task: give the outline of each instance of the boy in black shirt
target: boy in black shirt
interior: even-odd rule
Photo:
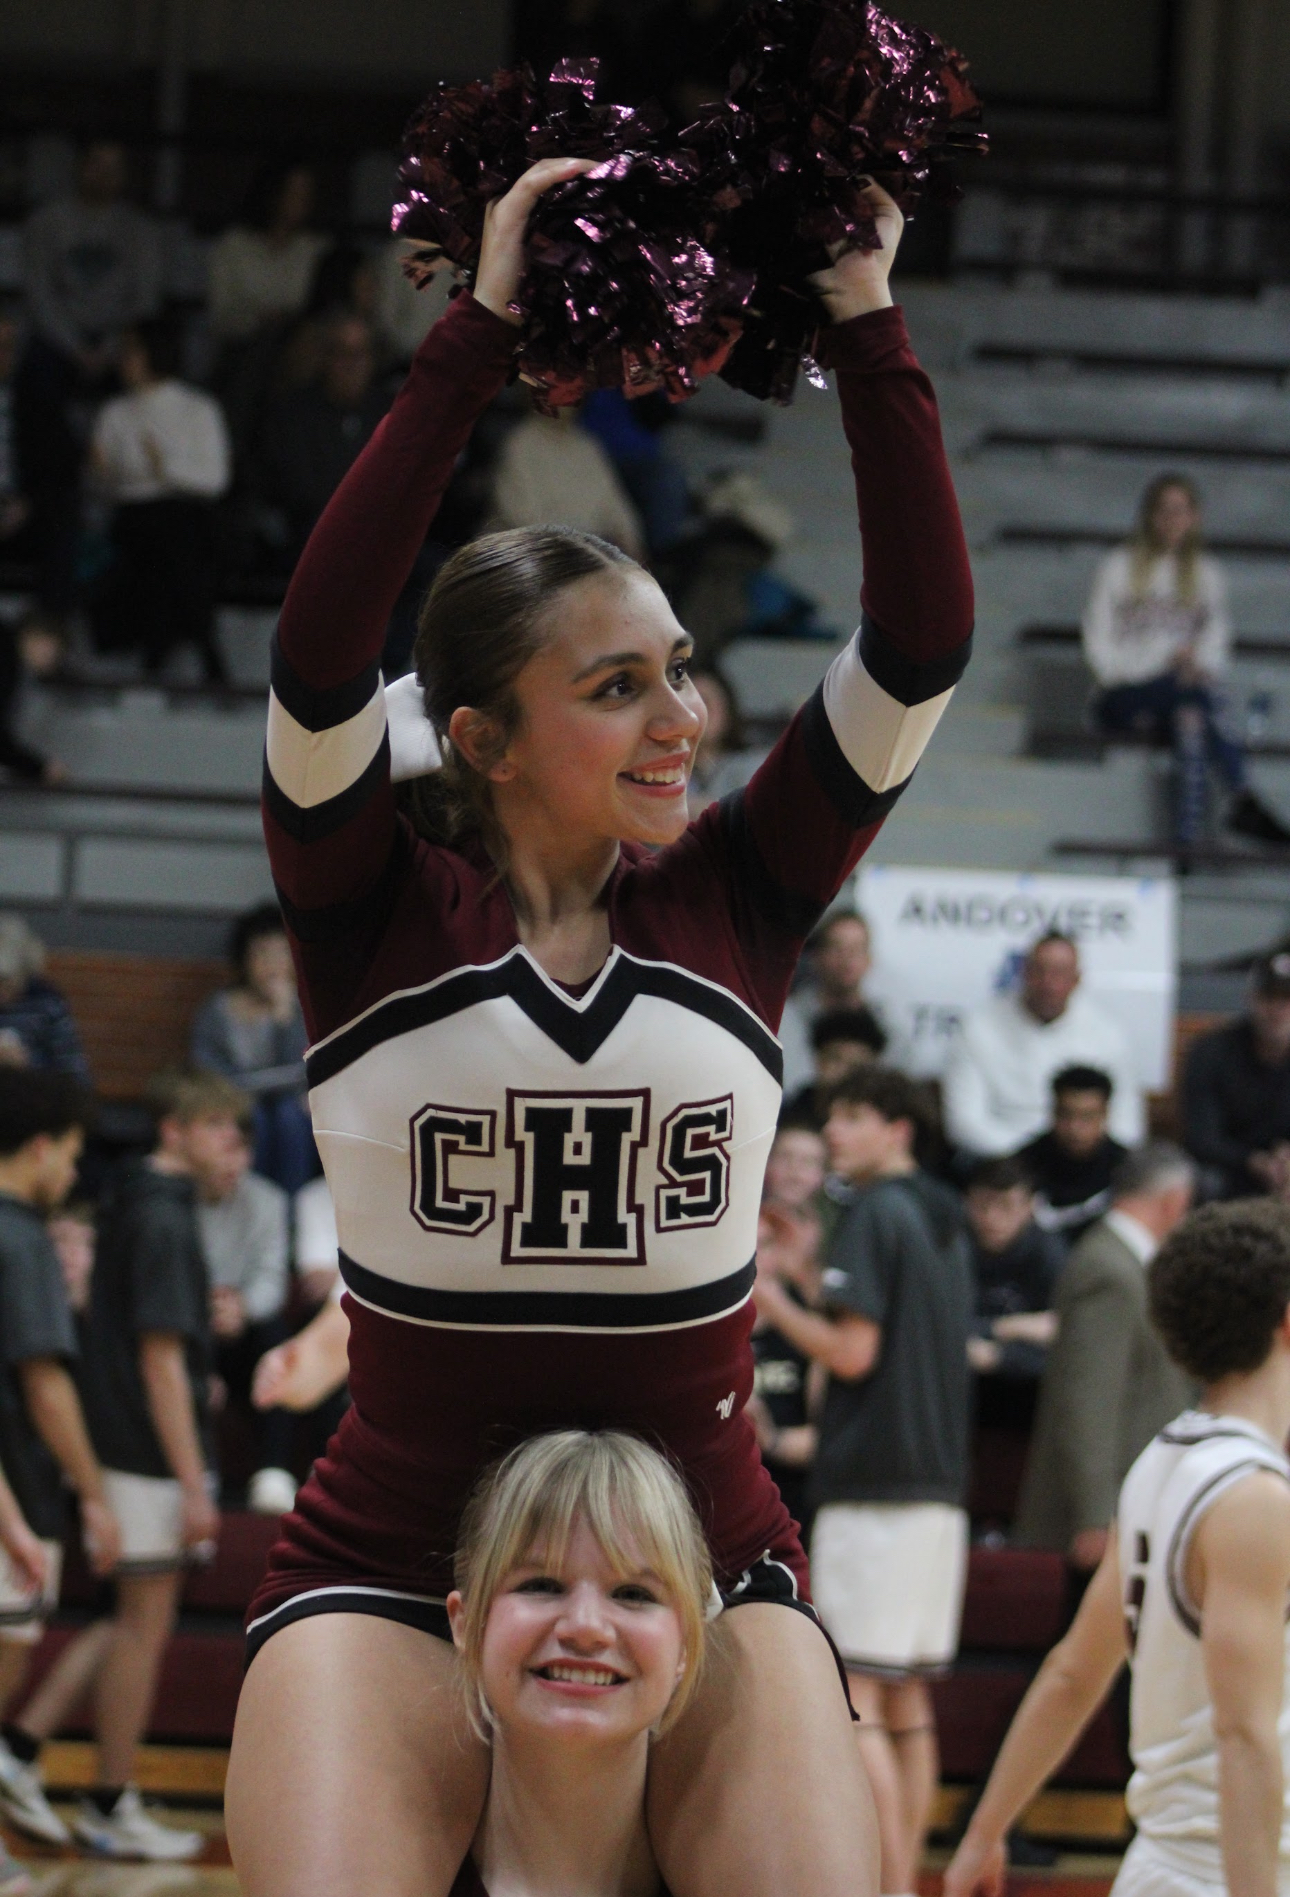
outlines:
[[[1066,1253],[1057,1235],[1041,1230],[1035,1220],[1035,1195],[1030,1178],[1019,1158],[982,1159],[972,1169],[966,1181],[965,1212],[971,1236],[975,1291],[975,1320],[968,1358],[976,1372],[1035,1380],[1043,1371],[1048,1346],[1056,1332],[1051,1299]]]
[[[914,1154],[915,1135],[928,1129],[925,1097],[916,1083],[897,1071],[870,1064],[837,1086],[825,1131],[834,1172],[854,1188],[830,1242],[822,1283],[823,1316],[799,1308],[774,1281],[758,1278],[754,1294],[760,1314],[830,1373],[812,1489],[819,1508],[811,1543],[812,1583],[819,1614],[847,1664],[860,1741],[878,1812],[884,1892],[912,1892],[938,1776],[934,1713],[927,1680],[949,1664],[956,1649],[966,1571],[968,1387],[967,1346],[973,1302],[969,1248],[956,1195],[920,1169]]]
[[[106,1498],[104,1473],[94,1452],[71,1370],[77,1358],[77,1341],[60,1269],[44,1220],[67,1196],[76,1174],[90,1102],[75,1077],[43,1070],[0,1067],[0,1460],[24,1522],[40,1543],[45,1580],[33,1590],[31,1560],[15,1562],[7,1550],[0,1558],[0,1711],[7,1708],[19,1691],[51,1605],[57,1599],[62,1540],[66,1527],[64,1480],[79,1498],[83,1542],[92,1566],[100,1575],[112,1571],[119,1549],[118,1528]],[[67,1827],[47,1803],[35,1764],[36,1751],[7,1723],[0,1731],[0,1810],[22,1830],[52,1844],[69,1842]]]
[[[175,1620],[186,1562],[212,1546],[219,1529],[207,1454],[207,1387],[211,1364],[208,1280],[195,1217],[197,1184],[207,1173],[222,1173],[248,1111],[247,1097],[220,1076],[175,1076],[159,1079],[152,1091],[159,1136],[152,1156],[123,1173],[101,1219],[86,1327],[85,1396],[90,1425],[123,1533],[115,1630],[97,1685],[100,1788],[83,1804],[74,1828],[79,1840],[100,1855],[168,1860],[191,1858],[202,1848],[201,1835],[160,1826],[144,1812],[131,1781],[135,1751],[150,1712],[160,1665]]]
[[[1036,1190],[1035,1221],[1044,1231],[1058,1233],[1069,1247],[1111,1207],[1111,1179],[1128,1150],[1108,1133],[1109,1104],[1114,1084],[1106,1072],[1090,1066],[1072,1066],[1059,1071],[1052,1080],[1053,1125],[1015,1154],[1029,1175]]]

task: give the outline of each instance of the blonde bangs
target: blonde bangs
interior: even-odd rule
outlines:
[[[656,1575],[679,1617],[686,1656],[686,1668],[659,1730],[672,1725],[690,1698],[701,1669],[712,1580],[710,1560],[700,1525],[679,1477],[659,1453],[625,1432],[563,1431],[534,1438],[515,1449],[483,1479],[464,1516],[454,1575],[465,1606],[461,1656],[477,1724],[489,1721],[480,1685],[482,1649],[489,1611],[507,1576],[536,1556],[556,1569],[563,1563],[577,1522],[584,1520],[613,1570],[625,1579],[645,1569]]]

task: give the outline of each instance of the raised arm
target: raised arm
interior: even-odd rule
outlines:
[[[869,194],[884,241],[883,251],[849,253],[813,281],[832,320],[818,333],[816,355],[836,376],[856,487],[864,572],[860,628],[729,814],[742,886],[762,891],[757,904],[768,927],[801,938],[851,871],[910,778],[968,660],[973,619],[973,591],[966,547],[931,385],[912,353],[901,312],[892,305],[886,280],[900,232],[900,213],[887,195],[873,188]]]
[[[302,997],[311,1030],[317,1032],[321,961],[333,1006],[357,980],[372,928],[379,925],[379,887],[392,868],[396,825],[379,658],[390,613],[411,570],[473,425],[506,380],[518,333],[506,309],[522,268],[524,229],[537,194],[582,167],[582,161],[560,160],[534,166],[490,212],[475,294],[459,296],[425,339],[394,405],[333,496],[311,536],[290,583],[273,649],[264,781],[264,826],[277,889],[303,972]],[[330,966],[340,943],[348,943],[355,974]]]

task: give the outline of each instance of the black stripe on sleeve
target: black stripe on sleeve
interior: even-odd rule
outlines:
[[[811,933],[832,898],[822,900],[789,889],[775,879],[768,868],[748,822],[745,793],[741,788],[720,800],[721,819],[725,828],[734,878],[759,914],[790,936],[804,938]]]
[[[900,652],[885,632],[865,612],[856,636],[860,659],[871,678],[894,699],[907,707],[926,702],[957,684],[971,657],[972,641],[971,636],[950,653],[931,661],[917,662]]]
[[[265,754],[262,775],[262,792],[265,809],[279,827],[296,842],[311,843],[331,835],[353,819],[390,775],[390,749],[387,729],[371,760],[357,779],[335,796],[315,805],[303,807],[291,800],[274,779]]]
[[[276,632],[271,647],[271,683],[274,693],[287,712],[305,729],[315,732],[332,728],[357,715],[372,699],[380,685],[379,660],[374,659],[353,678],[336,686],[322,689],[311,687],[301,680],[282,653]]]
[[[857,773],[844,754],[828,717],[821,683],[804,706],[801,714],[803,738],[811,764],[826,793],[845,822],[855,829],[865,828],[884,819],[905,789],[909,779],[881,793],[873,791]]]

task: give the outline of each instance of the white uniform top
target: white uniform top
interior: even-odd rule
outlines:
[[[1185,1872],[1220,1885],[1224,1882],[1220,1846],[1217,1745],[1200,1641],[1200,1611],[1188,1597],[1185,1574],[1191,1539],[1205,1513],[1234,1483],[1262,1468],[1290,1481],[1290,1462],[1262,1431],[1240,1418],[1187,1411],[1157,1435],[1132,1466],[1119,1496],[1118,1525],[1123,1598],[1131,1645],[1130,1751],[1134,1768],[1127,1795],[1128,1809],[1140,1832]],[[1290,1784],[1290,1694],[1286,1695],[1279,1725],[1284,1769]],[[1280,1843],[1283,1879],[1290,1870],[1290,1822],[1285,1822]]]

